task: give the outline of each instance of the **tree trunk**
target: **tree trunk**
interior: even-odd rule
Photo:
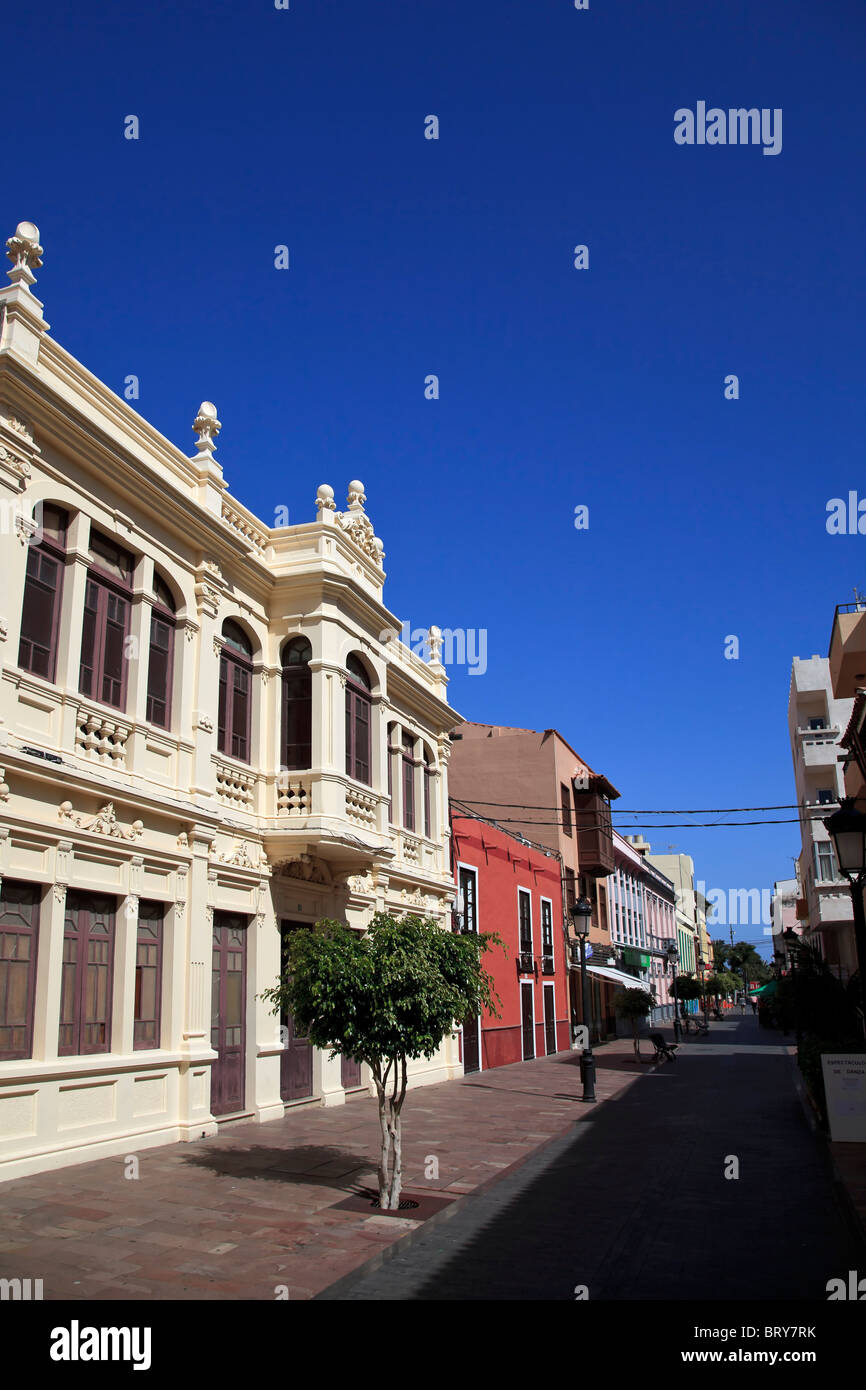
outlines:
[[[393,1210],[399,1209],[402,1175],[402,1126],[401,1113],[407,1085],[407,1064],[405,1058],[401,1058],[399,1092],[398,1085],[397,1067],[395,1062],[394,1092],[389,1102],[390,1118],[390,1128],[393,1150],[393,1166],[389,1197],[389,1207]]]
[[[387,1112],[387,1080],[390,1063],[383,1078],[380,1065],[377,1061],[372,1069],[377,1093],[381,1139],[378,1177],[380,1210],[389,1209],[390,1170],[390,1163],[392,1139]]]
[[[633,1044],[636,1060],[641,1060],[639,1033],[639,1022],[636,1018],[632,1020],[633,1032]]]

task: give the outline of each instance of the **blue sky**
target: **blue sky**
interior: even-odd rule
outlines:
[[[792,655],[826,654],[834,607],[866,583],[863,537],[826,534],[826,502],[866,484],[862,467],[864,348],[863,244],[866,10],[854,1],[591,0],[588,12],[565,0],[292,0],[287,12],[265,2],[65,6],[50,2],[4,19],[5,237],[25,217],[39,224],[46,257],[37,288],[56,339],[118,392],[130,372],[141,378],[140,412],[189,453],[198,402],[215,400],[223,426],[218,452],[233,492],[269,522],[284,505],[293,521],[312,519],[316,486],[361,477],[386,555],[386,602],[403,620],[487,631],[487,673],[453,670],[451,701],[469,719],[558,729],[621,789],[624,808],[770,805],[794,798],[785,709]],[[653,844],[689,851],[709,887],[763,887],[791,874],[799,839],[795,827],[659,830]],[[783,109],[783,151],[674,144],[674,111],[697,105]],[[589,270],[573,269],[574,245],[589,246]],[[289,246],[290,270],[274,269],[274,246]],[[739,376],[740,400],[723,399],[727,374]],[[128,114],[140,118],[139,140],[122,138]],[[439,375],[440,399],[424,399],[427,374]],[[428,114],[440,118],[439,141],[423,138]],[[574,529],[576,505],[589,506],[589,530]],[[740,659],[724,660],[727,635],[739,637]]]

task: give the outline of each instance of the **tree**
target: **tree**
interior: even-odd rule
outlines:
[[[402,1177],[402,1109],[407,1087],[407,1060],[432,1056],[458,1020],[477,1015],[484,1009],[499,1017],[492,978],[482,967],[481,956],[499,937],[494,934],[451,934],[435,921],[412,915],[400,918],[377,912],[364,937],[339,922],[323,919],[310,930],[291,933],[285,945],[283,971],[278,984],[262,993],[275,1013],[290,1012],[297,1027],[307,1032],[314,1046],[369,1064],[377,1092],[381,1133],[379,1172],[379,1201],[381,1210],[398,1209]]]
[[[727,953],[729,948],[728,944],[722,939],[713,939],[711,944],[713,953],[713,972],[719,974],[726,968],[727,962]]]
[[[630,988],[626,987],[617,991],[614,996],[614,1005],[617,1015],[631,1021],[633,1034],[633,1044],[636,1060],[640,1060],[639,1022],[650,1014],[655,1004],[655,996],[640,988]]]
[[[728,948],[727,955],[727,960],[730,970],[741,978],[744,987],[752,980],[765,984],[771,977],[771,972],[767,963],[758,953],[751,943],[741,941]]]

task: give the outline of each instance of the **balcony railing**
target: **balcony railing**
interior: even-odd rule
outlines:
[[[554,962],[554,957],[551,955],[542,955],[542,975],[552,975],[555,973]]]

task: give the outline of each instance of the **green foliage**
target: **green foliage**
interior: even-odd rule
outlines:
[[[693,1000],[701,997],[701,989],[700,982],[688,975],[678,975],[673,982],[672,991],[675,998],[679,1000]]]
[[[739,942],[727,948],[727,964],[732,972],[737,975],[741,986],[744,979],[750,982],[766,983],[771,977],[772,973],[768,964],[758,953],[753,945],[747,942]]]
[[[727,968],[727,952],[729,948],[729,944],[722,939],[715,939],[711,942],[713,954],[713,971],[716,973],[721,973]]]
[[[647,1017],[652,1011],[655,1003],[654,997],[643,989],[623,987],[615,992],[613,1001],[616,1014],[624,1019],[634,1020]]]
[[[481,966],[481,955],[496,938],[493,934],[452,934],[433,921],[411,916],[399,919],[381,912],[374,917],[364,937],[337,921],[322,919],[311,929],[292,932],[286,940],[283,971],[279,984],[263,993],[275,1012],[290,1012],[297,1027],[308,1033],[314,1045],[374,1066],[382,1059],[431,1057],[456,1021],[488,1010],[498,1017],[499,997],[494,993],[492,977]]]

